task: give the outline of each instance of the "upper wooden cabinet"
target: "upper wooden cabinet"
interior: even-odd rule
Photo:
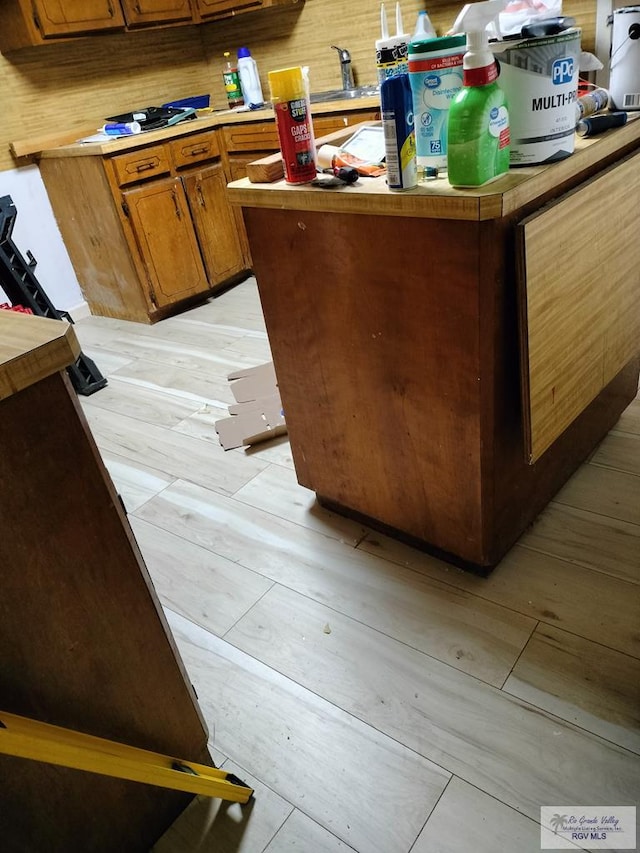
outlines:
[[[5,0],[0,5],[0,49],[4,52],[26,46],[44,44],[50,41],[64,37],[87,35],[91,33],[123,29],[125,22],[119,0]]]
[[[212,20],[216,18],[228,17],[242,12],[282,5],[293,5],[301,0],[193,0],[195,9],[201,21]]]
[[[227,16],[250,7],[258,7],[266,5],[262,0],[195,0],[195,5],[199,14],[202,19]]]
[[[121,0],[122,8],[128,27],[134,27],[165,23],[191,22],[193,18],[190,0]]]
[[[112,31],[131,31],[144,27],[162,27],[207,22],[245,12],[280,5],[292,5],[305,0],[0,0],[0,52],[5,53],[22,48]]]

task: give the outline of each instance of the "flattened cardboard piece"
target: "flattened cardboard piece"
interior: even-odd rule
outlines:
[[[229,375],[232,391],[237,402],[229,406],[230,417],[216,421],[215,426],[222,447],[226,450],[258,443],[287,432],[273,364],[269,363],[258,367],[239,370]]]
[[[226,450],[238,447],[251,445],[287,432],[284,416],[278,397],[265,411],[258,409],[246,412],[217,421],[215,425],[222,447]]]
[[[229,375],[232,393],[238,403],[248,402],[268,395],[277,389],[277,380],[272,362],[255,368],[238,371]]]
[[[264,396],[253,400],[229,405],[228,409],[230,415],[238,415],[246,412],[259,410],[264,411],[268,410],[272,412],[275,406],[281,407],[280,395],[276,392],[268,396]]]

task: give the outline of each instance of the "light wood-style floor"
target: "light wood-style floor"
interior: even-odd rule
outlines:
[[[225,377],[234,369],[270,360],[270,351],[253,278],[216,299],[151,327],[103,318],[82,319],[75,327],[84,351],[110,379],[107,388],[82,400],[85,413],[129,517],[209,725],[213,758],[256,788],[255,800],[246,807],[197,799],[154,848],[155,853],[293,853],[502,853],[538,853],[540,805],[637,805],[640,793],[640,398],[636,401],[488,579],[480,579],[317,507],[312,493],[298,485],[286,437],[248,450],[222,451],[213,425],[233,400]]]

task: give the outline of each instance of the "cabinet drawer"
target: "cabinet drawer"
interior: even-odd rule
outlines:
[[[118,184],[121,186],[171,173],[170,155],[163,145],[157,145],[140,150],[130,151],[112,158],[113,166]]]
[[[224,128],[225,147],[228,152],[245,151],[260,151],[269,152],[279,150],[280,146],[275,121],[229,126]]]
[[[220,151],[214,130],[202,133],[180,138],[170,143],[171,151],[174,164],[177,169],[213,159],[219,156]]]

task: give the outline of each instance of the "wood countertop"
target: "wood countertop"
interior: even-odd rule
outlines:
[[[271,106],[252,111],[225,110],[197,115],[197,117],[159,130],[146,132],[105,142],[93,143],[78,143],[78,139],[95,133],[97,128],[87,128],[85,132],[77,129],[66,134],[22,140],[11,143],[11,150],[16,158],[38,155],[43,158],[107,155],[121,152],[197,132],[230,125],[274,121],[274,114]],[[312,105],[312,114],[316,116],[376,109],[380,107],[379,98],[372,96],[348,100],[339,100]]]
[[[513,168],[503,177],[480,188],[466,189],[453,189],[445,177],[423,182],[414,190],[403,192],[388,191],[385,177],[360,179],[357,184],[333,190],[324,190],[308,184],[293,186],[282,180],[271,183],[252,183],[246,178],[228,184],[230,201],[238,206],[362,214],[469,220],[488,220],[504,217],[537,199],[542,199],[559,186],[575,184],[576,180],[589,175],[600,164],[615,160],[640,147],[640,116],[630,114],[628,124],[591,138],[576,138],[575,152],[566,159],[549,165]]]
[[[74,362],[80,354],[81,348],[72,326],[66,322],[4,310],[0,310],[0,401],[63,369]]]

